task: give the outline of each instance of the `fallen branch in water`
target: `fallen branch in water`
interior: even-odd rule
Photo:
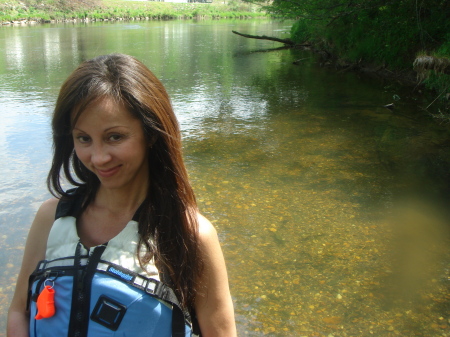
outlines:
[[[254,35],[245,34],[232,30],[233,33],[244,37],[249,38],[265,40],[273,41],[283,43],[290,46],[294,47],[295,46],[310,46],[309,44],[299,45],[298,45],[290,39],[282,39],[274,37],[265,36],[265,35],[260,36]]]

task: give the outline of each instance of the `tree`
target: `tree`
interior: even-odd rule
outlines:
[[[450,21],[448,17],[450,10],[450,1],[446,0],[272,0],[247,0],[245,1],[261,5],[264,9],[277,16],[298,19],[291,31],[291,37],[296,43],[301,43],[307,40],[322,46],[335,54],[344,55],[351,61],[365,61],[391,65],[400,69],[406,63],[410,68],[415,55],[419,51],[433,51],[450,39]]]

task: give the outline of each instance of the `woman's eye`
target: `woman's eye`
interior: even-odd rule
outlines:
[[[91,139],[87,136],[78,136],[76,137],[79,142],[82,143],[88,143],[90,140]]]
[[[114,134],[109,136],[109,140],[114,142],[118,141],[122,139],[122,136],[118,134]]]

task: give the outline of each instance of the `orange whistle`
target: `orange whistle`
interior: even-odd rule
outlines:
[[[55,313],[54,297],[55,293],[54,288],[48,285],[47,284],[39,295],[37,301],[37,306],[38,312],[35,318],[37,320],[45,318],[49,318],[53,316]]]

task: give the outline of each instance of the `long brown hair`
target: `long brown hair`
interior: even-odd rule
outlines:
[[[112,54],[97,57],[82,63],[68,78],[61,87],[54,112],[52,123],[54,152],[53,161],[47,180],[48,187],[52,194],[58,197],[70,197],[61,186],[61,177],[73,185],[82,187],[86,192],[85,206],[94,199],[100,184],[98,178],[81,163],[74,150],[72,135],[73,122],[71,115],[79,116],[89,104],[103,97],[107,97],[125,105],[132,114],[141,121],[146,137],[151,145],[149,149],[149,183],[147,196],[140,209],[139,226],[139,243],[138,258],[141,265],[145,265],[154,257],[158,266],[169,278],[183,306],[189,310],[193,308],[196,290],[195,280],[202,270],[197,247],[198,234],[197,205],[184,163],[182,155],[180,130],[167,93],[163,85],[145,65],[131,56],[120,54]]]

